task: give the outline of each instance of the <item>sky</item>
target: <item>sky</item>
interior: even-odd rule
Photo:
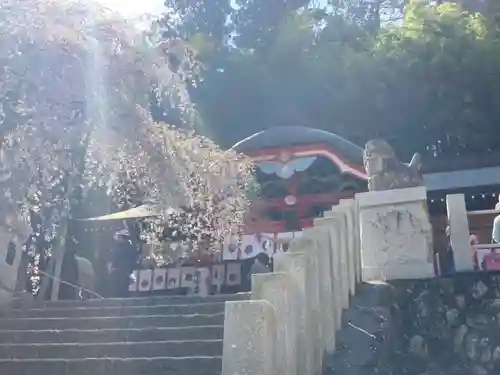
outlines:
[[[164,4],[164,0],[98,0],[96,1],[107,7],[122,14],[125,17],[135,17],[145,13],[149,13],[158,14],[163,11]]]

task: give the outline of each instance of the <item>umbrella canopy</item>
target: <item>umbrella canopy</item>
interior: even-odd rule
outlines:
[[[83,219],[76,219],[79,221],[107,221],[118,220],[135,219],[152,217],[159,216],[163,213],[158,207],[149,205],[143,205],[134,208],[119,212],[102,216],[95,217]],[[166,215],[172,214],[176,212],[174,209],[170,208],[166,210]]]

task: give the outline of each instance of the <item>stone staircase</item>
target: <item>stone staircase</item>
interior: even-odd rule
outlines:
[[[31,375],[170,375],[220,375],[222,367],[222,348],[225,301],[248,300],[247,293],[228,296],[192,297],[154,297],[142,298],[47,302],[34,308],[22,308],[18,306],[0,317],[0,374]]]

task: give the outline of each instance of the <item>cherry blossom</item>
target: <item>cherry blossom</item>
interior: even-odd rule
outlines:
[[[248,203],[246,192],[252,181],[252,166],[248,158],[230,151],[221,150],[213,141],[194,133],[199,119],[195,106],[190,102],[187,86],[196,80],[199,68],[195,60],[195,52],[180,40],[161,41],[154,29],[142,32],[129,22],[89,1],[41,0],[0,0],[0,30],[2,42],[0,46],[0,190],[3,194],[0,204],[0,225],[20,236],[28,236],[33,228],[50,243],[57,237],[64,236],[64,222],[71,218],[71,206],[91,189],[104,188],[113,200],[125,208],[147,202],[153,204],[162,212],[175,208],[178,214],[161,215],[157,220],[150,220],[149,233],[143,233],[144,241],[153,241],[159,228],[165,225],[178,226],[199,242],[210,238],[214,244],[240,229]],[[177,127],[153,121],[149,110],[152,96],[180,115]],[[34,215],[40,218],[35,226],[31,221]]]

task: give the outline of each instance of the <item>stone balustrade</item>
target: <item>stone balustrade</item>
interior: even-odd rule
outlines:
[[[312,228],[303,231],[303,236],[292,241],[287,252],[274,255],[274,273],[254,275],[252,279],[252,301],[227,302],[224,327],[223,375],[320,375],[323,371],[324,358],[333,354],[336,349],[336,336],[342,327],[342,316],[361,281],[402,279],[409,278],[428,278],[433,276],[432,253],[432,232],[426,208],[426,192],[424,187],[369,192],[356,195],[356,199],[343,200],[320,218],[316,219]]]
[[[356,285],[360,278],[360,248],[357,204],[354,199],[344,200],[321,218],[315,220],[313,228],[304,230],[303,236],[292,241],[288,252],[274,255],[274,273],[252,275],[252,301],[228,302],[226,306],[223,363],[223,375],[314,375],[322,373],[324,357],[335,352],[335,336],[341,326],[342,313],[349,305],[349,298],[355,293]],[[272,348],[268,340],[273,340]]]

